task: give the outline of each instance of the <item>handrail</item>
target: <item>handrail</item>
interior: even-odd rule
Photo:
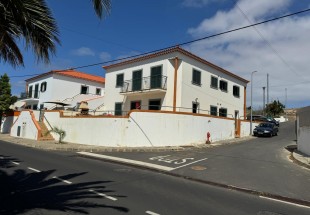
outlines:
[[[52,130],[53,128],[46,117],[44,116],[46,115],[43,115],[44,119],[47,123]]]
[[[166,90],[167,80],[167,76],[164,76],[160,75],[158,76],[150,76],[137,79],[133,79],[129,80],[123,82],[123,86],[121,88],[121,93],[131,92],[148,90],[157,89],[162,89]]]

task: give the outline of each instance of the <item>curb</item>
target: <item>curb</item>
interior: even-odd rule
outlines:
[[[302,162],[294,157],[294,152],[297,150],[294,150],[294,151],[290,153],[289,159],[294,163],[305,168],[309,169],[310,171],[310,165]]]
[[[132,167],[149,170],[172,176],[177,177],[196,182],[206,184],[212,186],[233,190],[261,197],[269,198],[275,200],[282,201],[287,203],[296,204],[301,206],[310,207],[310,201],[305,200],[301,199],[297,199],[272,193],[259,191],[251,189],[239,187],[237,186],[224,184],[216,182],[194,178],[189,176],[185,176],[170,172],[153,168],[146,166],[137,165],[126,163],[126,162],[110,160],[91,156],[87,155],[78,154],[78,156],[92,159],[97,160],[105,161],[111,163],[121,164]]]

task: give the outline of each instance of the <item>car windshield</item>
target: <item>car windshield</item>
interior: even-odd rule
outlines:
[[[261,123],[261,125],[260,123],[258,127],[272,127],[272,124],[266,123]]]

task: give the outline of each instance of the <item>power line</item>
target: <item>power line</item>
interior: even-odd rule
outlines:
[[[193,43],[201,41],[207,39],[215,37],[233,32],[240,30],[263,24],[281,19],[292,16],[310,11],[310,8],[303,10],[292,13],[278,17],[270,19],[260,22],[245,26],[226,31],[208,36],[182,43],[159,49],[148,52],[127,57],[117,59],[103,62],[97,63],[81,66],[70,68],[71,69],[77,69],[95,66],[118,61],[126,60],[128,59],[142,56],[156,52],[158,52],[171,48],[178,46],[182,46]]]
[[[170,46],[163,48],[147,52],[144,53],[121,58],[107,61],[103,62],[96,63],[80,66],[70,68],[64,70],[71,70],[85,68],[114,62],[126,60],[142,56],[156,52],[158,52],[171,48],[178,46],[182,46],[193,43],[197,42],[211,38],[219,36],[248,28],[259,25],[274,21],[292,16],[310,11],[310,8],[303,10],[292,13],[274,18],[270,19],[260,22],[241,27],[230,30],[215,34],[204,37],[197,39],[185,42],[175,45]],[[22,77],[30,76],[34,76],[39,74],[34,74],[32,75],[26,75]],[[10,76],[13,77],[18,77],[16,76]]]
[[[284,59],[279,53],[271,44],[262,34],[254,25],[253,27],[254,29],[257,33],[264,41],[270,48],[273,52],[276,56],[277,55],[280,60],[287,66],[289,70],[297,75],[299,75]],[[236,0],[236,5],[239,10],[243,15],[247,21],[251,24],[253,23],[251,21],[245,13],[239,6],[238,1]]]

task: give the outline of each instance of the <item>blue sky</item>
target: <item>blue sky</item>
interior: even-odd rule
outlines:
[[[30,75],[47,72],[53,69],[63,69],[102,62],[126,56],[134,55],[159,49],[228,30],[300,10],[309,8],[310,0],[297,1],[291,0],[262,0],[258,1],[248,0],[136,0],[127,1],[113,0],[111,15],[100,21],[95,15],[89,0],[62,1],[56,0],[46,0],[59,26],[61,45],[57,47],[57,54],[52,58],[51,65],[37,64],[32,52],[24,50],[22,40],[21,45],[25,60],[25,67],[13,68],[3,62],[0,62],[0,74],[6,73],[11,77],[12,93],[17,95],[24,90],[25,84],[24,80],[31,77]],[[285,88],[287,88],[287,107],[298,107],[310,105],[310,94],[303,93],[310,90],[309,58],[310,44],[308,40],[310,33],[310,12],[266,24],[257,27],[236,32],[182,47],[248,80],[252,71],[257,70],[254,76],[253,93],[254,108],[262,107],[262,87],[266,85],[266,76],[269,72],[270,82],[270,100],[278,99],[285,104]],[[104,76],[104,70],[99,66],[80,69],[80,71]],[[250,96],[250,83],[247,90]]]

